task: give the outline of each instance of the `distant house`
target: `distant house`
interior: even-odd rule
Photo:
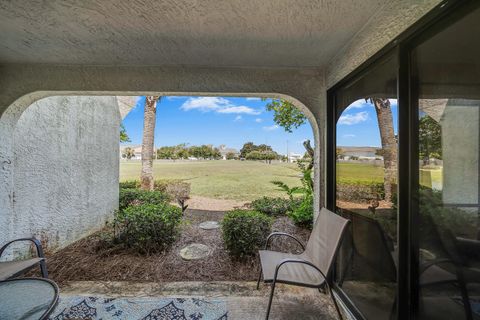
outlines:
[[[348,160],[352,158],[357,159],[372,160],[379,159],[383,159],[382,155],[377,155],[377,150],[382,148],[378,147],[358,147],[344,146],[340,146],[342,147],[337,147],[342,150],[341,151],[341,156],[342,154],[344,160]]]
[[[233,148],[229,148],[224,145],[220,145],[218,148],[222,157],[222,160],[227,160],[227,154],[232,153],[233,153],[235,158],[238,158],[240,155],[239,151]]]
[[[288,158],[288,162],[292,163],[297,162],[303,158],[303,155],[301,154],[293,153],[289,153]]]
[[[133,149],[134,151],[134,156],[129,160],[141,160],[142,149],[141,145],[131,146],[125,145],[127,146],[121,146],[120,149],[120,159],[126,159],[125,154],[125,149],[129,147]]]

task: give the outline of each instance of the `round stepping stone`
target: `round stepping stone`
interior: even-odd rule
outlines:
[[[200,222],[199,227],[202,229],[206,230],[210,230],[219,228],[219,223],[216,221],[206,221],[201,223]]]
[[[208,256],[212,253],[212,249],[209,247],[205,245],[197,243],[194,243],[187,246],[180,250],[180,256],[185,260],[196,260],[204,258]]]

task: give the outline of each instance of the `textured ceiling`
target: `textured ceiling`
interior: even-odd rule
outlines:
[[[96,0],[75,1],[71,0],[5,0],[0,2],[0,63],[44,63],[110,65],[172,65],[270,67],[323,67],[367,22],[388,0],[199,0]]]

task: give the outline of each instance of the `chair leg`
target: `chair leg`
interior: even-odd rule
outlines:
[[[271,291],[270,294],[269,301],[267,309],[266,318],[264,319],[268,320],[269,318],[271,307],[273,299],[274,293],[276,283],[275,279],[272,283]]]
[[[328,290],[329,288],[330,294],[331,296],[336,310],[340,320],[343,320],[343,318],[341,314],[340,310],[334,295],[333,292],[333,291],[330,286],[329,284],[328,286]]]
[[[45,260],[41,260],[43,261],[40,261],[40,270],[43,278],[48,278],[48,273],[46,264]]]
[[[460,281],[458,281],[462,298],[462,300],[466,317],[467,320],[471,320],[473,319],[471,307],[468,293],[467,289],[463,280],[463,276],[461,280],[460,278]]]
[[[259,287],[262,276],[262,269],[260,268],[259,274],[258,278],[257,285],[256,289],[259,290]]]

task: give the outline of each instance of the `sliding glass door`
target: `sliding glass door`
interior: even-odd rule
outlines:
[[[416,131],[418,139],[418,204],[416,213],[418,224],[418,257],[419,319],[472,319],[480,317],[480,260],[479,205],[480,185],[479,173],[480,76],[480,10],[478,8],[416,46],[411,52],[414,100],[418,109],[418,121]]]
[[[396,263],[397,259],[397,212],[396,208],[397,190],[397,123],[398,119],[397,90],[397,63],[396,54],[392,53],[363,75],[354,79],[335,94],[336,108],[336,209],[339,214],[349,219],[351,223],[339,255],[336,272],[336,284],[349,298],[361,314],[367,319],[388,319],[394,311],[397,273]]]
[[[327,206],[352,222],[337,258],[334,279],[335,290],[356,318],[369,319],[480,319],[480,2],[469,0],[439,4],[434,17],[408,33],[328,91],[328,119]]]

